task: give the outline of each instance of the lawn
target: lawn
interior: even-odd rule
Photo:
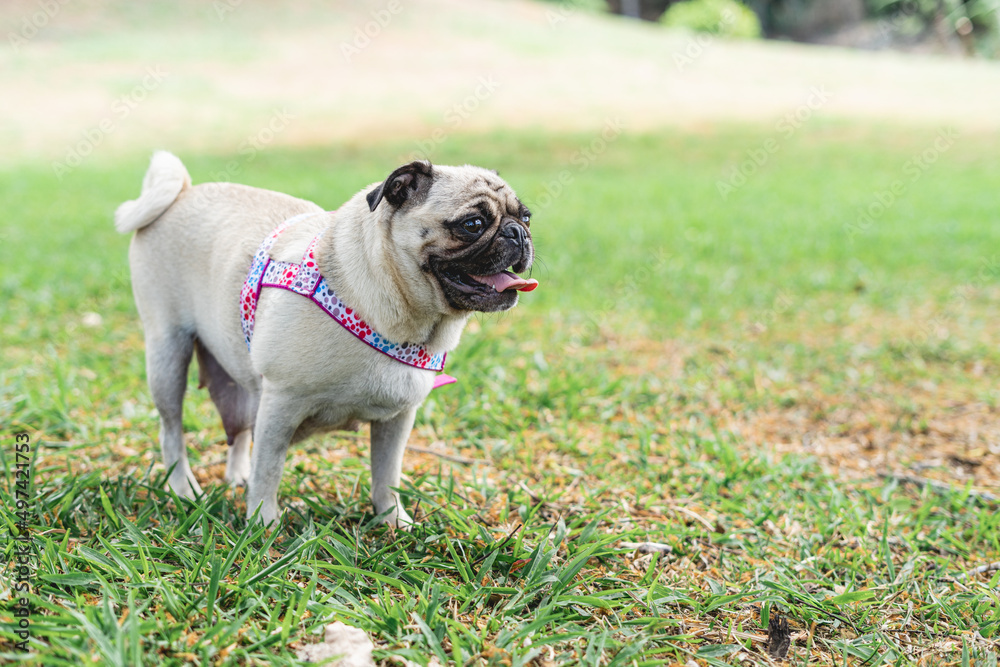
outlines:
[[[2,516],[16,535],[15,433],[28,432],[34,454],[28,521],[34,550],[30,665],[300,664],[294,653],[335,619],[363,629],[376,641],[376,659],[448,664],[618,665],[766,663],[769,621],[788,620],[792,664],[996,664],[1000,648],[1000,570],[984,566],[1000,561],[1000,389],[1000,268],[996,194],[1000,136],[817,120],[788,135],[766,126],[723,126],[688,132],[561,134],[524,131],[448,137],[434,161],[496,167],[532,209],[540,287],[509,314],[475,318],[448,364],[460,383],[437,390],[421,410],[406,461],[404,498],[420,525],[407,534],[375,525],[368,501],[367,439],[351,434],[314,438],[291,448],[281,491],[285,521],[271,534],[246,525],[243,495],[222,486],[225,438],[207,393],[191,384],[185,419],[192,464],[208,494],[196,505],[169,496],[156,444],[158,421],[145,385],[142,335],[129,288],[126,238],[114,233],[110,217],[117,203],[136,196],[149,155],[96,156],[58,181],[48,164],[26,162],[0,172],[0,279]],[[234,180],[299,195],[331,208],[407,159],[413,144],[271,149],[242,164]],[[229,154],[181,154],[197,183],[227,168]],[[10,602],[0,612],[0,659],[16,658]],[[4,582],[13,581],[16,542],[7,540]]]

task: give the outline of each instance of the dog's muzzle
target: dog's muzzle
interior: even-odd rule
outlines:
[[[509,221],[500,230],[486,249],[474,256],[447,261],[432,261],[431,266],[450,305],[455,309],[494,312],[511,308],[517,302],[517,291],[533,291],[538,285],[537,280],[516,275],[530,268],[533,260],[533,247],[527,230],[517,221]]]

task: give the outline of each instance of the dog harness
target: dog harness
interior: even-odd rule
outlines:
[[[255,254],[241,292],[241,315],[243,332],[249,350],[252,342],[256,310],[261,290],[266,287],[285,289],[310,299],[341,326],[364,343],[401,363],[420,369],[441,372],[444,367],[446,354],[430,354],[424,346],[407,343],[400,344],[387,340],[362,319],[336,295],[320,272],[315,259],[315,250],[324,232],[313,236],[300,263],[282,262],[271,259],[269,252],[280,235],[292,225],[316,213],[305,213],[290,218],[277,227],[262,243]],[[458,381],[452,377],[442,373],[435,377],[434,388]]]

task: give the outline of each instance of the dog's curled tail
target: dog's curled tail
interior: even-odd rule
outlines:
[[[126,233],[143,228],[153,222],[169,208],[184,189],[191,186],[190,176],[181,161],[174,155],[166,151],[156,151],[153,156],[148,170],[144,178],[141,194],[138,199],[122,203],[115,212],[115,226],[118,232]]]

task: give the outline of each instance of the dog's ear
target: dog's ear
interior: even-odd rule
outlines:
[[[430,161],[418,160],[402,166],[393,171],[383,183],[369,192],[366,198],[371,210],[373,213],[384,197],[391,206],[398,207],[418,193],[425,192],[432,179],[433,169]]]

